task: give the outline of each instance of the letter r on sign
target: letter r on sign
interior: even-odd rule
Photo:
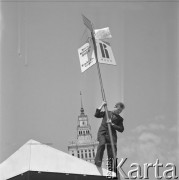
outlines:
[[[100,44],[100,47],[103,59],[104,58],[109,58],[109,54],[107,48],[108,47],[104,44],[102,43],[98,43]]]

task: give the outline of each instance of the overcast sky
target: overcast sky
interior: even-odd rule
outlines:
[[[81,109],[80,90],[82,93],[83,105],[92,128],[93,139],[96,139],[97,133],[101,120],[94,118],[95,109],[100,105],[102,100],[96,65],[81,74],[77,49],[82,46],[90,35],[82,20],[81,14],[83,14],[93,22],[95,29],[109,27],[112,35],[110,41],[117,66],[100,64],[104,87],[109,109],[113,108],[116,102],[123,101],[127,107],[123,113],[125,130],[122,134],[118,132],[118,157],[128,157],[131,161],[148,162],[154,162],[158,157],[162,162],[171,161],[176,163],[178,139],[177,137],[178,127],[177,121],[178,117],[178,61],[178,10],[179,2],[143,1],[124,1],[92,2],[72,1],[66,2],[54,1],[50,2],[40,1],[36,2],[30,1],[2,2],[1,3],[1,31],[0,40],[1,46],[0,75],[0,100],[1,104],[0,113],[0,163],[4,160],[30,139],[36,140],[66,152],[69,142],[76,139],[76,133],[77,119]]]

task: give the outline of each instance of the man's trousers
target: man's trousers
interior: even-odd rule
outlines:
[[[111,146],[110,139],[109,135],[99,135],[98,138],[99,143],[98,145],[97,152],[95,158],[95,164],[99,167],[101,167],[103,156],[105,148],[105,144],[107,147],[107,152],[108,160],[112,160],[113,158],[112,148]],[[117,155],[117,142],[114,142],[115,155]]]

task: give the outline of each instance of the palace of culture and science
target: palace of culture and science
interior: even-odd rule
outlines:
[[[77,139],[75,142],[71,142],[68,146],[68,151],[72,156],[76,156],[77,157],[85,160],[89,162],[94,163],[95,154],[96,154],[98,143],[98,141],[92,139],[91,128],[91,127],[88,120],[88,116],[86,115],[85,115],[83,106],[82,101],[82,97],[81,99],[81,106],[80,115],[78,116],[77,131]],[[81,96],[81,93],[80,94]]]

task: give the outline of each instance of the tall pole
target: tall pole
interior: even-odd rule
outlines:
[[[103,85],[102,78],[100,70],[98,58],[97,51],[96,41],[94,35],[94,30],[93,25],[90,20],[83,15],[82,14],[83,21],[84,23],[90,31],[91,33],[92,40],[94,48],[94,52],[96,60],[97,67],[98,73],[101,89],[102,97],[103,101],[107,102],[106,101],[106,99],[104,90]],[[105,109],[105,113],[107,121],[107,125],[110,139],[112,151],[113,159],[111,160],[113,163],[113,165],[116,171],[117,168],[116,167],[116,154],[114,148],[114,143],[112,135],[111,126],[109,119],[108,111],[107,107],[107,103],[104,107]],[[117,177],[117,174],[116,175]],[[119,178],[120,180],[120,177]]]
[[[100,84],[102,96],[103,101],[107,102],[106,101],[106,99],[104,90],[103,85],[102,78],[100,70],[98,58],[97,54],[97,50],[96,41],[94,35],[95,34],[91,31],[92,40],[93,42],[94,50],[96,61],[98,73]],[[116,168],[116,155],[114,147],[114,143],[112,135],[111,126],[111,124],[109,122],[109,118],[107,106],[106,104],[104,107],[105,108],[105,112],[107,120],[107,123],[109,134],[111,144],[112,152],[113,156],[114,168]]]

